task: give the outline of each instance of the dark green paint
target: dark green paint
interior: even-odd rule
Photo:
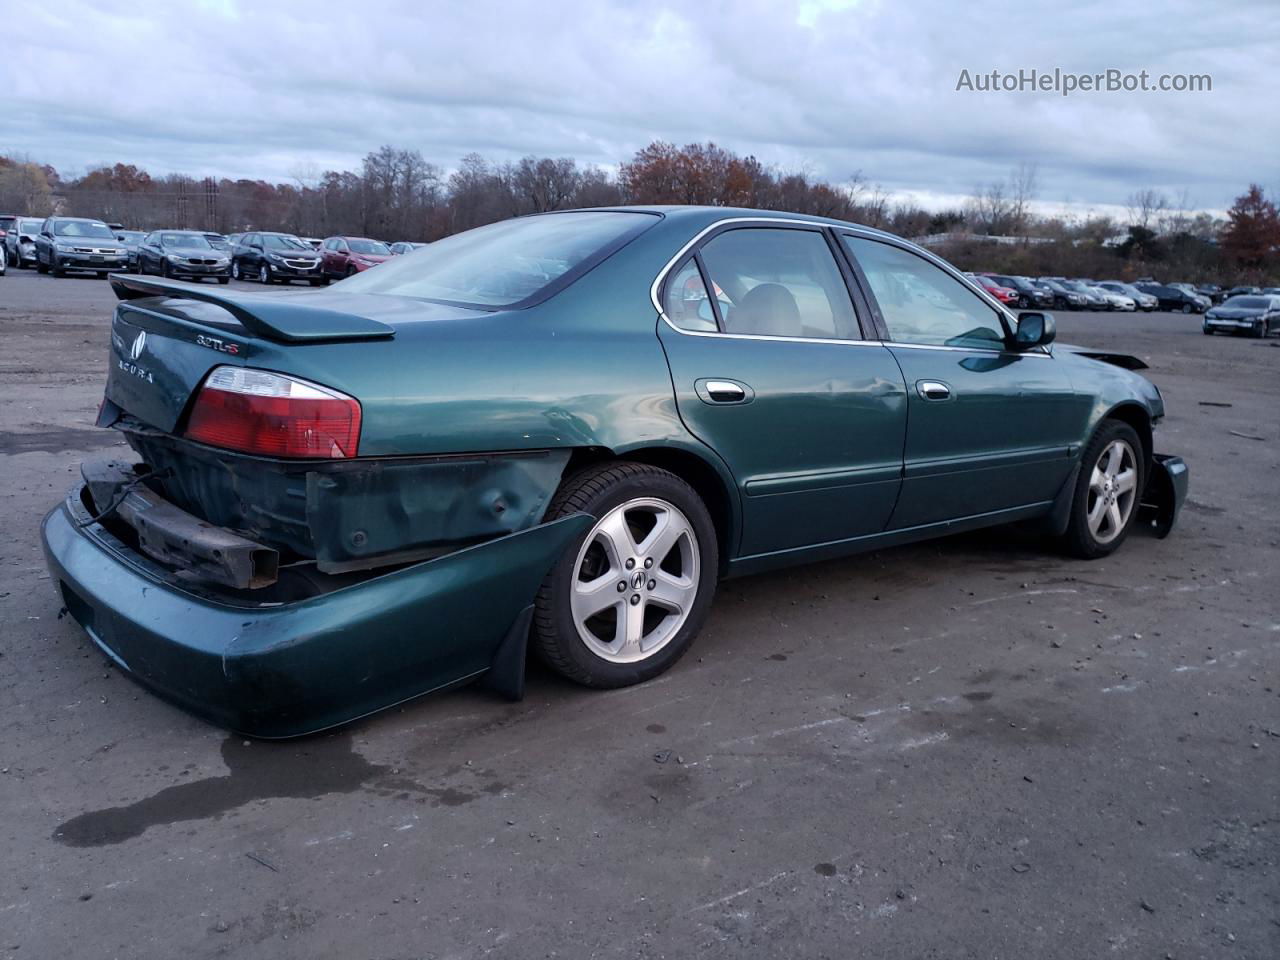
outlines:
[[[771,219],[791,216],[733,209],[659,208],[662,220],[560,292],[529,308],[489,311],[332,289],[262,298],[220,291],[197,299],[129,299],[115,316],[106,421],[125,411],[144,426],[134,432],[138,450],[171,456],[193,393],[213,366],[233,363],[289,373],[358,397],[362,407],[360,458],[333,471],[276,462],[268,467],[206,448],[189,453],[187,507],[257,502],[269,536],[317,545],[314,529],[334,520],[323,550],[334,567],[355,560],[348,534],[371,517],[384,551],[430,543],[456,552],[308,599],[266,608],[189,591],[99,527],[74,529],[75,497],[45,520],[46,549],[56,580],[70,588],[66,603],[106,650],[167,696],[225,726],[271,736],[314,730],[482,672],[554,560],[583,532],[587,518],[536,525],[570,455],[640,457],[663,463],[697,462],[718,483],[726,573],[747,573],[1051,513],[1078,463],[1081,448],[1102,418],[1121,413],[1145,430],[1164,410],[1156,388],[1136,374],[1054,343],[1047,352],[911,349],[874,341],[818,342],[689,335],[667,326],[651,300],[650,287],[675,254],[704,229],[729,218]],[[708,377],[743,384],[750,402],[717,407],[704,396]],[[954,397],[942,405],[921,400],[915,385],[922,379],[949,383]],[[416,469],[435,456],[488,465],[489,472]],[[504,477],[511,454],[541,455],[542,470]],[[491,506],[501,491],[516,491],[516,514],[497,523]],[[855,283],[852,292],[866,337],[880,327]],[[815,218],[803,220],[891,241],[886,235]],[[408,517],[418,508],[434,515],[424,529]]]

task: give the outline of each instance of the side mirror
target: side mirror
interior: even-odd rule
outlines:
[[[1018,322],[1014,337],[1014,348],[1020,350],[1027,350],[1037,346],[1046,346],[1056,339],[1056,326],[1052,314],[1036,312],[1023,312],[1018,315]]]

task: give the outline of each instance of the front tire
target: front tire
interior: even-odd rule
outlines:
[[[1064,542],[1068,552],[1083,559],[1097,559],[1113,553],[1128,535],[1136,519],[1145,480],[1145,463],[1142,446],[1136,431],[1126,423],[1116,420],[1104,420],[1084,450]]]
[[[545,579],[535,601],[533,641],[538,654],[552,669],[583,685],[600,688],[622,687],[646,681],[666,671],[688,650],[708,615],[719,569],[718,543],[710,514],[698,494],[674,473],[646,464],[618,461],[586,468],[565,479],[547,510],[547,521],[584,511],[599,519],[594,526],[569,546]]]
[[[271,279],[269,270],[265,263],[259,266],[257,278],[260,283],[264,285],[268,285],[272,282]]]

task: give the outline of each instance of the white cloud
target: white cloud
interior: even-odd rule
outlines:
[[[1271,0],[1205,6],[1194,0],[1168,0],[1128,10],[1108,1],[1071,7],[1044,0],[965,6],[938,0],[914,3],[836,0],[730,0],[660,6],[626,0],[431,5],[395,0],[369,5],[317,0],[301,5],[210,0],[141,11],[135,4],[62,0],[56,5],[23,4],[5,12],[8,55],[0,64],[0,151],[27,154],[73,172],[99,162],[129,161],[154,170],[286,179],[299,166],[350,167],[383,142],[416,148],[446,168],[472,149],[500,160],[531,153],[574,156],[588,163],[615,164],[655,137],[681,142],[709,139],[784,166],[800,166],[839,182],[857,170],[892,191],[964,196],[979,182],[998,179],[1023,160],[1039,164],[1042,202],[1119,205],[1136,188],[1188,191],[1194,206],[1222,208],[1251,180],[1273,178],[1280,131],[1274,51],[1280,47],[1280,23]],[[1056,94],[955,92],[959,72],[1055,68],[1076,72],[1117,70],[1213,74],[1212,93]]]

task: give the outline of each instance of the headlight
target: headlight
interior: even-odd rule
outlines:
[[[166,254],[166,259],[173,263],[181,263],[183,258],[176,254]]]

